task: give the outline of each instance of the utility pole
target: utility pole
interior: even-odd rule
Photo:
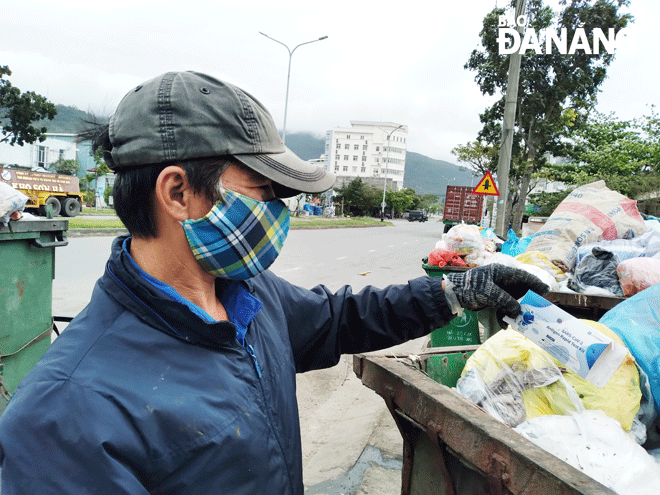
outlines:
[[[497,172],[498,186],[500,194],[498,199],[496,225],[495,232],[503,238],[508,230],[508,225],[505,229],[505,220],[507,215],[509,176],[517,101],[521,60],[522,55],[517,51],[510,55],[510,59],[503,122],[502,139],[499,154]],[[522,36],[524,27],[518,24],[518,18],[524,14],[525,8],[525,0],[517,0],[516,5],[515,20],[516,28]]]

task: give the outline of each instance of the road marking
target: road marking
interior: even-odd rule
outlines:
[[[369,253],[374,252],[377,250],[372,250],[374,249],[370,250],[367,252],[371,252]]]
[[[345,259],[348,257],[346,256],[342,256],[344,257],[340,257],[336,258],[336,260],[340,260]]]
[[[392,245],[388,246],[388,248],[393,248],[394,246],[395,245]]]

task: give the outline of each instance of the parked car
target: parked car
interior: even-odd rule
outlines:
[[[413,210],[408,213],[408,221],[410,222],[415,221],[424,222],[428,220],[428,216],[421,210]]]

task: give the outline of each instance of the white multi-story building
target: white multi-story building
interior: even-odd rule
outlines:
[[[408,126],[388,122],[350,121],[351,127],[338,127],[326,132],[325,153],[325,168],[337,175],[336,188],[342,187],[359,176],[364,182],[383,188],[384,179],[393,190],[399,190],[403,187],[407,146]]]

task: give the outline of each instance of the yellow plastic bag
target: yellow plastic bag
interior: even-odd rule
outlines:
[[[598,388],[569,370],[534,343],[511,328],[497,333],[486,341],[467,361],[457,388],[460,393],[482,407],[494,416],[513,428],[525,420],[542,415],[559,414],[586,409],[598,409],[620,422],[624,430],[630,430],[634,418],[639,408],[641,397],[638,371],[630,353],[604,388]],[[601,332],[622,344],[621,339],[605,326],[593,321],[582,320]]]
[[[551,263],[546,254],[539,251],[529,251],[516,256],[515,259],[523,263],[540,267],[551,274],[557,282],[561,282],[567,278],[567,275],[558,267],[552,263]]]

